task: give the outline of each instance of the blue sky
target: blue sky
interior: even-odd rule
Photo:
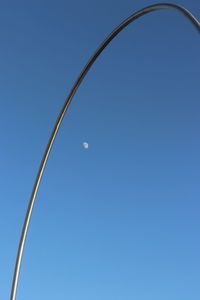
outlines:
[[[200,299],[200,243],[199,239],[200,223],[199,215],[200,175],[200,145],[199,58],[200,40],[197,32],[183,15],[175,11],[158,11],[141,18],[124,30],[109,46],[99,58],[81,86],[70,107],[58,136],[42,181],[35,207],[25,250],[17,299],[122,300],[169,300]],[[1,168],[1,195],[0,224],[1,247],[0,256],[0,299],[9,299],[12,276],[20,233],[33,184],[42,155],[54,123],[74,81],[89,58],[103,40],[122,20],[143,7],[154,3],[150,1],[91,1],[12,1],[2,1],[0,14],[1,64],[0,72],[1,86],[0,92],[1,106],[0,114],[1,146],[0,164]],[[199,19],[200,15],[199,5],[196,0],[177,2],[186,7]],[[89,142],[89,150],[82,146],[83,141]]]

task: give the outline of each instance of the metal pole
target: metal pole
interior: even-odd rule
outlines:
[[[24,223],[18,248],[18,251],[13,278],[10,300],[16,300],[16,296],[21,264],[23,256],[24,247],[25,243],[32,212],[37,194],[50,152],[53,146],[56,137],[66,112],[76,92],[89,70],[92,66],[98,57],[110,42],[127,26],[135,20],[140,17],[146,14],[157,10],[164,9],[176,9],[188,18],[197,29],[200,33],[200,22],[185,8],[175,4],[169,3],[161,3],[153,5],[143,8],[126,19],[117,27],[111,33],[100,46],[95,52],[83,69],[74,85],[71,90],[59,115],[54,127],[41,162],[37,176],[34,184]]]

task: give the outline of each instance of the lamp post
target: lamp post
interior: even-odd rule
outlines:
[[[10,300],[16,300],[17,287],[18,285],[20,271],[23,255],[26,238],[32,214],[32,212],[40,184],[47,162],[49,156],[54,143],[56,137],[65,115],[72,100],[75,94],[83,80],[94,63],[99,56],[107,46],[121,31],[131,23],[140,17],[148,13],[159,10],[164,9],[175,9],[177,10],[189,19],[200,33],[200,22],[193,16],[191,12],[184,8],[178,5],[170,3],[159,3],[144,8],[135,13],[126,19],[117,27],[116,27],[95,52],[83,69],[71,90],[60,113],[53,129],[39,168],[38,173],[36,178],[27,210],[25,219],[18,248],[18,251],[13,278]]]

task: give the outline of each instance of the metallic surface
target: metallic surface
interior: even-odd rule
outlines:
[[[154,11],[162,9],[176,9],[188,18],[197,29],[200,33],[200,23],[189,11],[182,7],[178,5],[170,3],[161,3],[146,7],[139,11],[135,13],[121,23],[107,38],[99,47],[83,69],[73,87],[64,105],[56,122],[55,126],[53,130],[44,154],[35,182],[30,200],[25,219],[22,232],[17,255],[15,268],[13,278],[10,300],[15,300],[19,278],[20,270],[23,254],[24,247],[34,204],[42,177],[49,155],[55,140],[57,134],[62,122],[66,112],[76,92],[87,73],[93,64],[101,53],[106,47],[125,27],[135,20],[141,16]]]

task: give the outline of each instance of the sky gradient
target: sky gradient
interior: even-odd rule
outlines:
[[[199,55],[200,43],[199,34],[183,15],[175,11],[157,11],[141,18],[127,27],[108,47],[98,59],[81,86],[68,111],[50,157],[36,202],[26,246],[20,279],[17,300],[29,299],[112,300],[131,299],[144,300],[200,300],[200,243],[199,239],[200,225],[199,211],[200,181],[200,150]],[[2,3],[0,14],[2,55],[0,72],[1,82],[0,96],[1,102],[0,118],[1,138],[1,195],[0,224],[1,247],[0,256],[0,299],[9,299],[12,276],[20,233],[33,184],[41,158],[54,123],[72,85],[86,62],[102,41],[122,20],[143,7],[154,3],[150,1],[87,1],[12,1]],[[196,0],[178,2],[199,18],[200,12]],[[90,144],[88,150],[83,147],[85,140]]]

